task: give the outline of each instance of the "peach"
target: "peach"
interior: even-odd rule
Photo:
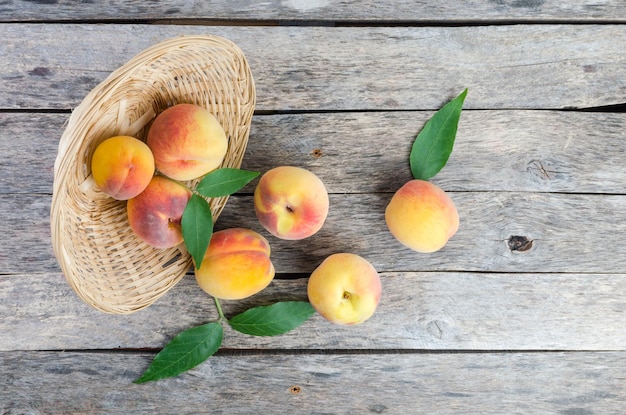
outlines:
[[[216,118],[205,108],[191,104],[177,104],[161,112],[154,121],[148,132],[147,143],[153,152],[157,169],[164,175],[176,180],[191,180],[204,175],[220,166],[225,156],[228,146],[228,140],[222,127]]]
[[[378,273],[372,264],[362,257],[351,253],[338,253],[329,256],[316,268],[310,276],[307,288],[309,301],[316,311],[332,323],[346,325],[360,324],[370,318],[374,313],[380,300],[381,292],[381,281]]]
[[[269,170],[261,177],[254,193],[254,206],[257,217],[264,228],[273,235],[279,238],[289,240],[296,240],[303,239],[312,235],[319,231],[326,219],[329,209],[329,200],[327,191],[322,181],[313,173],[305,169],[292,166],[281,166]]]
[[[188,188],[177,182],[159,175],[153,177],[146,189],[136,197],[128,200],[127,205],[128,218],[131,228],[140,239],[157,248],[168,248],[173,247],[183,242],[181,223],[182,216],[187,203],[191,196],[191,192]]]
[[[270,258],[270,247],[268,241],[261,235],[251,230],[242,228],[232,228],[219,231],[213,234],[200,268],[195,269],[196,280],[199,286],[210,295],[217,298],[229,300],[236,300],[245,298],[257,293],[269,285],[275,274],[275,270]]]
[[[155,172],[155,162],[152,152],[146,144],[138,139],[130,136],[115,136],[105,140],[96,147],[91,160],[91,170],[94,181],[101,191],[117,200],[127,200],[138,195],[147,187]]]
[[[447,244],[448,240],[457,232],[459,225],[459,218],[457,210],[452,200],[447,193],[432,183],[418,179],[407,182],[395,193],[385,211],[385,219],[389,230],[396,239],[406,246],[418,252],[425,253],[435,252]]]

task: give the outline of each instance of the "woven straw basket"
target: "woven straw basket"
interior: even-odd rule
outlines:
[[[117,135],[131,135],[143,140],[155,116],[166,108],[179,103],[192,103],[205,107],[215,115],[222,125],[229,140],[229,148],[222,167],[240,167],[247,143],[256,99],[254,82],[247,62],[241,50],[229,40],[213,36],[181,36],[160,43],[142,52],[116,71],[89,93],[71,115],[61,139],[55,164],[51,219],[52,246],[68,283],[85,302],[104,312],[120,314],[131,313],[149,306],[178,282],[190,269],[192,260],[183,245],[169,249],[156,249],[144,243],[133,234],[127,220],[126,203],[114,200],[98,190],[90,175],[91,156],[97,145],[106,138]],[[210,199],[214,219],[218,217],[228,197]]]

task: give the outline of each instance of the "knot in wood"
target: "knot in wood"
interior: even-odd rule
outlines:
[[[513,235],[508,240],[508,246],[511,251],[516,251],[523,252],[528,251],[532,246],[534,242],[525,236],[521,236]]]
[[[556,162],[552,160],[544,160],[532,159],[527,165],[527,172],[534,177],[538,178],[539,180],[546,181],[555,180],[562,172],[558,168]]]

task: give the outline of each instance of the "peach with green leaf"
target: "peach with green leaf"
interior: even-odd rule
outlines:
[[[459,216],[455,205],[449,195],[435,184],[427,181],[434,176],[445,166],[452,151],[464,100],[467,93],[466,88],[460,95],[446,104],[429,119],[414,141],[409,158],[411,171],[414,179],[406,183],[394,194],[385,211],[385,220],[391,234],[400,242],[411,249],[423,253],[430,253],[440,250],[457,231],[459,227]]]
[[[252,230],[243,228],[230,228],[213,233],[210,242],[200,266],[195,268],[196,281],[201,288],[210,295],[216,298],[230,300],[236,300],[245,298],[257,293],[269,285],[275,274],[275,270],[270,258],[271,249],[268,242],[263,236]]]

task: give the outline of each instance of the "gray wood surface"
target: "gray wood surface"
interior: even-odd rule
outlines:
[[[517,20],[535,22],[560,20],[601,21],[626,21],[626,6],[621,0],[608,0],[604,1],[582,0],[559,2],[540,0],[478,0],[464,3],[461,7],[455,0],[409,2],[396,0],[382,2],[355,0],[336,2],[329,0],[248,1],[244,0],[183,2],[171,0],[152,2],[116,0],[90,3],[88,7],[76,7],[72,2],[16,0],[4,3],[0,9],[0,20],[9,21],[40,20],[77,20],[87,19],[110,20],[154,19],[164,21],[179,19],[205,19],[212,21],[278,20],[358,22],[402,21],[423,22],[453,22],[457,20],[476,22]]]
[[[108,413],[140,414],[163,413],[267,414],[346,414],[350,413],[419,414],[620,414],[626,404],[624,378],[626,356],[624,352],[465,354],[434,354],[430,353],[369,355],[324,353],[308,355],[298,354],[289,355],[248,353],[230,353],[212,359],[192,370],[188,376],[138,386],[131,383],[148,364],[153,354],[135,353],[16,352],[0,354],[0,371],[5,374],[4,387],[0,389],[0,401],[6,413],[76,413],[85,414]]]
[[[329,216],[323,228],[315,236],[299,241],[284,241],[271,236],[260,225],[254,214],[252,196],[232,196],[216,225],[216,230],[233,227],[247,227],[262,233],[271,241],[273,259],[278,273],[310,273],[326,256],[336,252],[353,252],[368,258],[379,271],[421,270],[425,271],[546,272],[624,272],[626,257],[622,255],[623,225],[626,221],[626,195],[573,195],[549,193],[485,192],[449,192],[460,212],[461,228],[442,250],[429,255],[418,254],[404,247],[392,237],[385,225],[384,210],[391,197],[391,193],[331,195]],[[0,231],[12,241],[0,245],[0,265],[5,273],[26,273],[59,270],[49,244],[49,196],[35,195],[2,195],[0,199],[0,214],[8,220],[0,223]],[[524,251],[517,249],[513,237],[526,237],[530,243]]]
[[[75,107],[83,97],[112,71],[149,46],[171,37],[186,34],[208,33],[227,37],[239,45],[249,60],[257,86],[257,110],[286,110],[437,109],[467,87],[471,91],[465,105],[467,109],[550,109],[592,107],[624,103],[626,94],[626,55],[622,52],[626,39],[626,25],[530,25],[455,27],[219,27],[154,25],[63,25],[61,31],[57,25],[9,24],[0,26],[0,56],[15,56],[0,62],[0,108],[21,109],[69,109]],[[119,39],[133,39],[127,43]]]
[[[14,0],[0,4],[0,275],[0,414],[266,413],[271,414],[550,414],[567,415],[622,414],[626,406],[625,353],[626,260],[622,250],[626,219],[626,115],[626,4],[623,0],[558,2],[525,0],[387,2],[310,0],[205,2],[79,2]],[[383,296],[377,312],[368,322],[356,327],[333,326],[317,314],[292,333],[272,338],[247,337],[228,328],[219,354],[183,376],[144,385],[131,384],[148,366],[155,353],[180,331],[217,318],[213,301],[198,288],[191,273],[150,308],[128,316],[104,315],[81,302],[64,280],[50,246],[49,212],[56,147],[70,112],[92,88],[141,50],[175,35],[212,33],[234,40],[245,52],[256,80],[258,106],[243,167],[260,171],[282,164],[301,165],[321,176],[332,196],[328,221],[319,234],[300,242],[279,241],[262,230],[252,211],[253,182],[230,200],[216,227],[246,226],[261,232],[269,238],[278,275],[268,289],[244,301],[224,301],[226,315],[279,300],[305,300],[308,274],[329,254],[346,250],[365,256],[382,272]],[[425,256],[405,249],[386,231],[382,213],[393,192],[409,178],[408,155],[413,138],[436,108],[469,87],[453,156],[433,181],[450,192],[459,209],[462,227],[442,251]],[[594,107],[596,112],[564,111]]]
[[[623,132],[626,128],[626,115],[622,113],[595,113],[552,111],[464,111],[449,164],[434,178],[441,187],[451,191],[513,191],[612,194],[623,194],[626,189],[626,150],[623,144]],[[414,137],[433,113],[429,111],[403,112],[384,112],[260,115],[254,116],[244,167],[262,173],[278,164],[297,165],[310,170],[322,178],[330,193],[371,193],[396,189],[410,179],[408,156]],[[0,164],[0,193],[51,193],[54,161],[58,142],[69,114],[50,114],[0,113],[0,127],[4,132],[0,145],[0,154],[16,162]],[[251,193],[256,181],[242,191]]]
[[[382,272],[383,293],[380,305],[373,317],[361,325],[350,327],[332,325],[317,315],[295,331],[276,337],[255,337],[240,334],[227,327],[223,345],[225,349],[269,351],[274,350],[388,350],[403,351],[426,350],[468,351],[581,350],[621,350],[626,342],[626,323],[622,317],[626,296],[626,274],[549,274],[543,273],[497,274],[445,272]],[[0,351],[31,350],[101,350],[160,348],[181,331],[217,319],[217,314],[212,299],[199,289],[193,276],[189,275],[155,304],[147,309],[128,316],[118,316],[101,313],[82,303],[73,293],[59,272],[33,275],[0,276],[0,333]],[[228,318],[251,307],[289,300],[306,300],[307,278],[290,280],[275,279],[268,289],[243,301],[221,301]]]

